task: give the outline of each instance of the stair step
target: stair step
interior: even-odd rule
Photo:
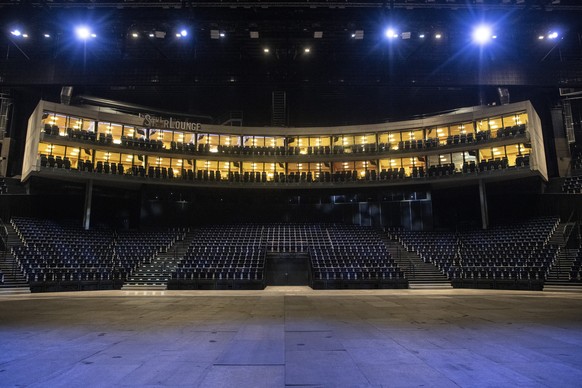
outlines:
[[[453,288],[450,283],[418,283],[413,281],[409,281],[409,289],[453,289]]]
[[[3,288],[5,287],[0,287],[0,295],[11,294],[28,294],[31,292],[29,287],[25,287],[9,287]]]
[[[167,287],[166,284],[161,285],[145,284],[125,284],[122,288],[122,290],[166,290]]]
[[[582,284],[571,284],[566,283],[562,284],[545,284],[543,290],[544,291],[557,292],[555,291],[562,292],[582,292]]]

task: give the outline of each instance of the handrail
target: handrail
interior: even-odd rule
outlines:
[[[1,217],[0,219],[0,237],[2,244],[2,250],[7,251],[8,249],[8,231],[6,225],[2,219]]]
[[[570,228],[568,230],[568,225],[572,220],[574,216],[576,211],[574,210],[573,210],[570,215],[567,222],[565,223],[563,232],[562,233],[563,241],[566,246],[571,236],[572,232],[576,227],[579,221],[575,221],[574,225]]]

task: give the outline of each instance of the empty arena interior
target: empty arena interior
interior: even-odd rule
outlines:
[[[0,230],[0,386],[168,386],[241,387],[326,386],[333,387],[484,386],[575,387],[582,385],[582,146],[582,5],[574,0],[235,1],[52,1],[0,1]]]

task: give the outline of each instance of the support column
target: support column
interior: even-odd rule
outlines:
[[[93,181],[91,178],[86,184],[85,200],[83,218],[83,226],[85,230],[88,230],[90,226],[91,211],[92,197]]]
[[[480,205],[481,209],[482,227],[484,229],[488,229],[489,223],[488,214],[487,201],[485,184],[484,184],[483,180],[479,180],[479,185]]]

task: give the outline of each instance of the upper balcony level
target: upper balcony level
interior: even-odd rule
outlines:
[[[471,173],[480,179],[493,178],[495,170],[505,170],[501,179],[514,179],[513,171],[521,170],[519,174],[537,175],[547,179],[541,124],[531,105],[528,101],[504,106],[463,108],[450,113],[421,119],[371,125],[310,128],[270,128],[217,126],[146,115],[129,115],[107,111],[76,107],[41,101],[29,121],[22,180],[27,180],[31,174],[59,178],[107,180],[130,179],[151,181],[156,179],[165,184],[255,186],[320,184],[373,185],[410,184],[409,178],[429,180]],[[63,170],[73,170],[84,174],[69,174]]]

